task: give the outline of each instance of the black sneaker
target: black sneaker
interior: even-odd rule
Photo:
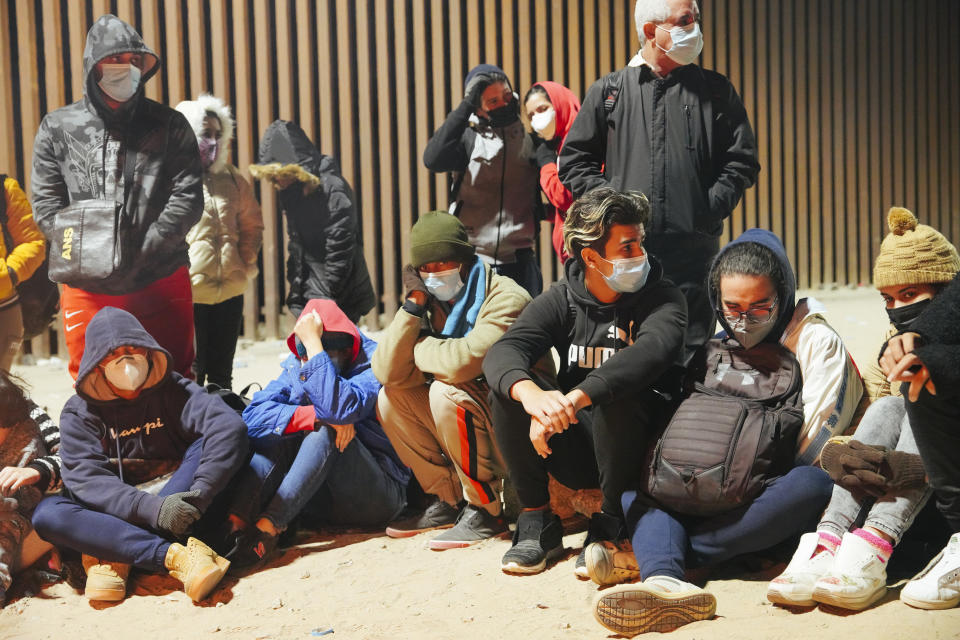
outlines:
[[[586,561],[586,549],[591,543],[606,541],[617,541],[626,537],[620,518],[601,512],[595,512],[591,516],[588,526],[587,534],[582,548],[575,562],[575,575],[582,579],[590,579]]]
[[[386,535],[393,538],[404,538],[413,536],[425,531],[454,526],[461,510],[439,499],[437,499],[422,512],[408,518],[396,521],[387,527],[385,531]]]
[[[501,516],[494,516],[484,509],[473,505],[467,504],[460,513],[454,527],[440,534],[428,543],[429,548],[435,550],[441,550],[457,548],[464,548],[508,531],[506,520]]]
[[[536,510],[534,511],[522,511],[518,517],[511,547],[504,555],[501,561],[501,568],[505,573],[524,574],[533,574],[541,572],[545,569],[548,562],[559,557],[563,552],[562,538],[563,530],[559,517],[547,510]]]
[[[231,562],[228,573],[234,575],[252,573],[260,568],[270,559],[277,547],[279,536],[270,534],[255,527],[250,527],[244,531],[238,541],[232,557],[224,556]]]

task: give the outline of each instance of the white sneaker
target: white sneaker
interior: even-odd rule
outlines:
[[[843,536],[840,546],[837,551],[832,569],[815,583],[812,597],[816,602],[851,610],[860,610],[869,606],[884,596],[886,592],[886,562],[877,555],[877,550],[868,541],[847,531]]]
[[[802,535],[797,549],[785,570],[769,583],[766,598],[773,603],[791,606],[812,606],[816,604],[812,596],[815,583],[829,572],[834,563],[834,553],[824,549],[816,553],[819,542],[819,533],[813,532]]]
[[[615,542],[611,541],[593,542],[585,548],[586,567],[590,578],[598,584],[603,585],[617,584],[641,578],[639,569],[630,541]]]
[[[911,606],[924,609],[948,609],[960,605],[960,533],[954,533],[943,551],[934,558],[927,567],[905,585],[900,594],[900,600]]]
[[[594,615],[598,622],[609,630],[628,637],[651,631],[668,632],[691,622],[708,619],[714,615],[716,610],[716,600],[714,595],[692,584],[667,576],[653,576],[640,583],[619,585],[597,594],[594,603]]]

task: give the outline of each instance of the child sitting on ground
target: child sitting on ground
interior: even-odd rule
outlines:
[[[308,301],[287,341],[292,354],[283,362],[283,373],[255,396],[243,415],[254,452],[249,468],[239,481],[230,519],[238,533],[233,550],[226,554],[233,564],[230,571],[253,571],[267,561],[282,534],[302,510],[326,524],[371,527],[384,526],[400,514],[406,503],[406,487],[412,475],[399,459],[376,417],[376,399],[381,386],[371,370],[370,359],[377,343],[363,335],[332,300],[316,299]]]
[[[42,541],[33,530],[30,520],[33,510],[45,491],[60,486],[60,459],[55,453],[59,446],[59,431],[47,415],[28,398],[18,380],[5,370],[0,370],[0,475],[0,607],[5,602],[6,592],[11,587],[13,570],[30,565],[49,549],[50,545]]]
[[[222,399],[173,371],[173,359],[128,311],[104,306],[89,323],[74,396],[66,402],[61,420],[64,493],[44,499],[35,510],[32,521],[38,533],[53,544],[80,552],[87,575],[85,594],[91,600],[123,600],[131,564],[151,572],[166,572],[183,583],[184,591],[193,601],[201,601],[218,584],[230,563],[194,536],[181,543],[188,532],[215,528],[220,523],[216,515],[226,500],[215,501],[243,462],[247,451],[246,429],[241,418]],[[155,472],[135,479],[137,467],[164,466],[171,463],[178,468],[155,496],[132,485],[163,474]]]

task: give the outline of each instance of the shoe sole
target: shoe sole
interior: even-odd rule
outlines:
[[[560,557],[563,552],[562,546],[549,550],[542,561],[535,565],[521,565],[512,561],[501,564],[501,570],[505,573],[519,575],[533,575],[544,571],[548,563]]]
[[[670,594],[645,589],[643,585],[614,587],[614,588],[598,594],[593,611],[595,619],[606,628],[622,635],[629,637],[652,631],[661,632],[669,632],[689,623],[711,618],[716,612],[716,598],[706,591],[688,595]]]
[[[901,592],[900,596],[900,600],[911,607],[928,610],[942,610],[956,608],[960,603],[960,597],[950,600],[944,600],[930,601],[915,599]]]
[[[822,588],[814,588],[812,595],[813,600],[817,603],[855,611],[863,610],[882,598],[885,594],[887,590],[886,585],[882,585],[865,596],[859,596],[855,597],[833,592]]]
[[[93,601],[106,601],[111,602],[124,600],[126,596],[126,589],[95,588],[93,589],[85,588],[84,594],[87,599]]]
[[[488,540],[504,536],[502,532],[482,539],[466,541],[442,540],[433,539],[428,542],[428,548],[432,550],[445,550],[462,548],[466,548]]]
[[[601,545],[594,547],[590,544],[585,551],[585,576],[602,586],[616,584],[640,578],[640,570],[615,566],[615,556],[608,553],[606,548]]]
[[[443,529],[448,529],[453,527],[453,523],[414,530],[407,530],[395,529],[388,526],[385,530],[385,534],[389,537],[397,539],[407,538],[415,536],[425,532],[433,531]]]
[[[796,607],[814,607],[817,603],[811,597],[806,599],[798,599],[790,596],[784,592],[768,588],[766,595],[767,599],[772,603],[783,606]]]
[[[230,561],[219,556],[214,562],[214,566],[209,569],[203,574],[192,580],[190,585],[185,585],[184,592],[195,602],[199,602],[206,598],[222,579],[230,566]]]

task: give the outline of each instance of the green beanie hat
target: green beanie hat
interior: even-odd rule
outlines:
[[[457,217],[444,211],[431,211],[421,215],[410,231],[410,237],[412,266],[418,267],[431,262],[456,261],[462,263],[468,262],[475,254],[475,249],[469,242],[466,229]]]

